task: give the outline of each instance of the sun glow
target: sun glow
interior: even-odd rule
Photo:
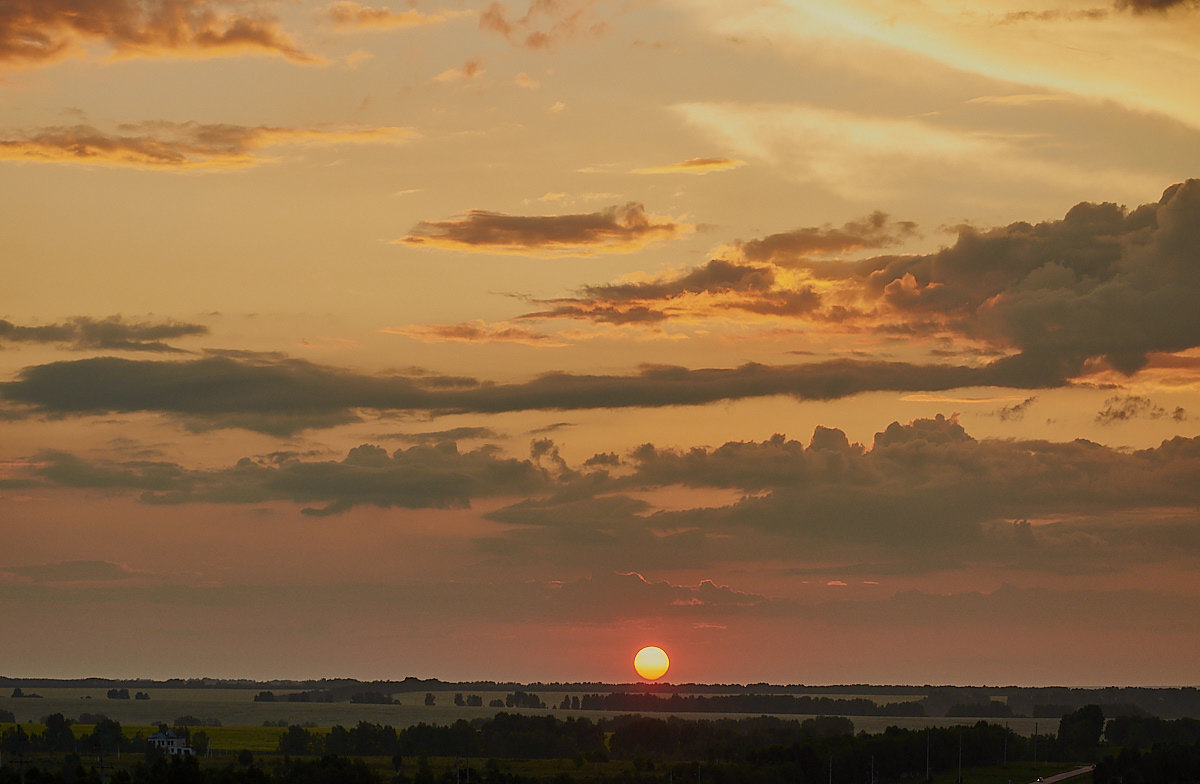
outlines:
[[[670,664],[668,656],[664,650],[655,646],[649,646],[640,649],[634,658],[634,668],[643,679],[650,680],[656,680],[666,673]]]

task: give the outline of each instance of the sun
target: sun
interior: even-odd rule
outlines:
[[[650,680],[655,680],[662,677],[667,671],[670,665],[669,659],[666,653],[662,648],[655,646],[647,646],[638,651],[634,658],[634,668],[643,679]]]

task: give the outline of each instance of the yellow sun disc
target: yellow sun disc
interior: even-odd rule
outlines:
[[[663,676],[669,668],[669,658],[664,650],[655,646],[649,646],[640,649],[634,658],[634,668],[641,677],[647,680],[655,680]]]

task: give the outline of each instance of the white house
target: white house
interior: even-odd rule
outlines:
[[[186,740],[169,730],[165,732],[157,732],[148,737],[147,741],[150,747],[158,749],[168,755],[175,755],[190,756],[194,754],[194,750],[186,744]]]

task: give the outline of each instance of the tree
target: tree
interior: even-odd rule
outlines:
[[[1079,754],[1091,751],[1098,747],[1104,727],[1105,719],[1102,709],[1093,703],[1063,716],[1060,721],[1058,739],[1064,750]]]
[[[56,751],[73,751],[76,739],[73,732],[70,728],[71,721],[66,719],[62,713],[56,713],[42,718],[42,722],[46,728],[43,734],[43,741],[48,749]]]
[[[454,697],[454,704],[457,706],[462,707],[466,705],[464,697],[462,693],[456,693]]]
[[[431,693],[426,693],[424,700],[424,704],[427,706],[432,706],[436,704],[435,696]]]

